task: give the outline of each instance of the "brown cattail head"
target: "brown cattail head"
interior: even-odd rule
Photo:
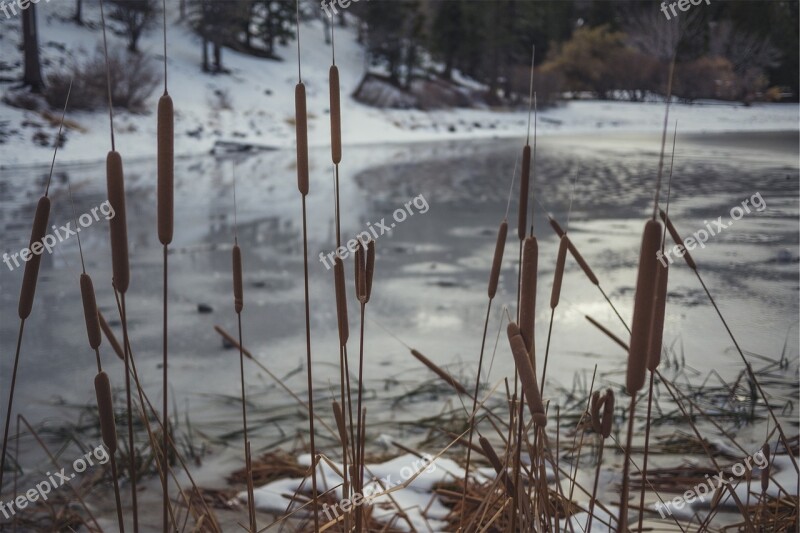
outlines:
[[[416,349],[410,349],[411,354],[418,360],[433,372],[438,375],[441,379],[453,387],[459,394],[468,396],[469,394],[464,386],[453,378],[450,374],[433,362]]]
[[[502,262],[508,229],[508,221],[504,219],[501,223],[498,231],[496,245],[493,259],[488,288],[488,297],[492,300],[495,296],[497,291]]]
[[[768,443],[765,443],[762,448],[761,452],[763,456],[763,460],[767,462],[767,465],[762,469],[761,476],[761,484],[762,492],[766,492],[769,486],[769,482],[771,470],[770,451],[770,447]]]
[[[568,249],[573,257],[579,265],[591,283],[595,285],[599,285],[599,280],[575,246],[567,236],[568,241],[567,242]]]
[[[356,295],[359,302],[365,305],[367,298],[366,265],[366,261],[364,248],[360,241],[359,242],[354,256],[355,262],[355,281]]]
[[[487,458],[495,472],[499,474],[504,483],[507,493],[512,498],[516,493],[513,482],[508,475],[499,457],[490,442],[483,436],[479,434],[479,442],[484,454]]]
[[[98,311],[97,315],[99,320],[100,326],[109,343],[119,359],[124,361],[124,353],[122,348],[119,342],[110,327],[102,313]]]
[[[331,127],[331,141],[332,159],[334,164],[340,164],[342,157],[341,122],[340,90],[338,66],[332,65],[329,71],[330,105]]]
[[[683,257],[690,268],[697,271],[697,266],[686,247],[682,238],[679,234],[669,218],[663,210],[660,210],[660,214],[661,218],[665,223],[674,243],[682,248],[683,252]]]
[[[129,272],[128,249],[124,180],[122,159],[119,153],[115,151],[110,151],[107,156],[107,184],[108,200],[114,212],[114,217],[109,221],[112,258],[113,281],[116,289],[123,294],[127,292],[129,285]]]
[[[548,219],[549,223],[558,236],[560,238],[564,236],[565,234],[564,230],[562,228],[559,223],[555,219],[548,215]]]
[[[376,248],[375,250],[376,243],[375,240],[370,240],[367,244],[365,271],[365,292],[366,294],[365,303],[368,302],[371,296],[371,292],[375,267]]]
[[[306,93],[304,84],[301,82],[296,85],[295,96],[295,109],[296,113],[295,118],[296,129],[298,189],[303,196],[307,195],[309,191],[309,174],[308,151],[307,121]]]
[[[527,349],[529,353],[533,351],[533,346],[535,319],[538,265],[538,242],[535,236],[531,236],[524,239],[523,250],[520,295],[519,327]]]
[[[530,176],[531,152],[531,146],[526,144],[523,150],[521,170],[520,183],[519,211],[518,224],[518,236],[519,240],[523,240],[527,233],[527,218],[528,200]]]
[[[547,421],[535,374],[519,327],[516,323],[510,322],[507,328],[507,332],[516,367],[519,373],[523,388],[531,415],[536,425],[542,427],[546,426]]]
[[[665,265],[657,264],[655,295],[655,301],[650,336],[649,352],[647,366],[648,370],[653,371],[659,366],[661,360],[663,339],[663,333],[665,321],[665,313],[668,283],[669,265]]]
[[[601,434],[601,412],[600,414],[605,397],[601,395],[600,391],[594,391],[591,398],[590,407],[590,411],[591,423],[593,431],[598,434]]]
[[[174,207],[173,202],[174,180],[174,113],[173,102],[169,94],[165,94],[160,97],[158,105],[157,142],[158,181],[157,186],[157,221],[159,240],[164,245],[170,244],[173,238],[173,231]]]
[[[338,325],[340,342],[340,346],[345,346],[349,337],[349,327],[347,307],[347,298],[345,284],[344,264],[341,258],[337,255],[334,260],[335,293],[336,297],[337,313]]]
[[[638,269],[627,370],[626,387],[628,394],[632,395],[639,391],[644,384],[650,343],[650,335],[655,298],[656,280],[656,274],[659,267],[656,257],[656,253],[660,247],[662,226],[657,220],[647,220],[643,233]]]
[[[601,426],[601,433],[603,438],[605,439],[609,437],[611,433],[613,421],[615,401],[614,393],[612,389],[607,389],[605,395],[603,403],[603,410]]]
[[[560,295],[565,267],[566,255],[569,241],[567,237],[563,236],[560,240],[559,248],[558,252],[553,285],[551,293],[550,305],[551,309],[555,309],[558,305],[560,299]]]
[[[348,441],[347,437],[347,433],[344,415],[340,405],[336,400],[333,400],[333,408],[334,416],[338,431],[341,443],[346,446]]]
[[[117,437],[113,406],[112,393],[110,383],[108,376],[105,372],[99,372],[96,376],[94,381],[99,414],[102,438],[103,442],[111,455],[114,454],[117,448]]]
[[[80,275],[80,284],[84,313],[89,343],[92,349],[97,349],[101,343],[101,335],[96,302],[95,294],[92,281],[88,274],[84,273]]]
[[[234,244],[232,251],[233,279],[234,303],[235,311],[237,314],[242,312],[243,306],[243,275],[241,250],[238,244]]]
[[[41,260],[41,253],[37,254],[30,253],[33,246],[37,242],[41,247],[47,228],[51,206],[50,199],[46,196],[42,196],[38,202],[31,233],[31,237],[27,251],[29,256],[25,266],[22,285],[19,299],[18,310],[19,317],[24,320],[29,316],[31,312],[38,278],[38,274]]]

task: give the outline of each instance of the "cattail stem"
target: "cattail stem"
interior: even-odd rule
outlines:
[[[120,296],[121,300],[121,318],[123,333],[123,345],[125,376],[126,400],[128,435],[129,459],[129,469],[131,485],[131,499],[133,510],[133,525],[134,533],[138,533],[137,473],[135,444],[133,422],[133,413],[131,391],[131,386],[130,363],[131,356],[130,352],[127,348],[129,344],[128,335],[126,302],[125,293],[121,292]],[[167,448],[163,449],[165,464],[167,459]],[[163,431],[167,432],[167,426]]]
[[[357,407],[356,412],[358,415],[357,438],[357,444],[359,451],[357,456],[356,469],[357,474],[355,480],[357,493],[361,494],[363,490],[363,476],[364,468],[363,445],[365,429],[362,422],[364,417],[362,413],[363,381],[364,351],[364,332],[365,310],[366,304],[362,302],[360,306],[360,324],[359,347],[359,365],[358,378]],[[356,531],[362,531],[363,515],[360,509],[356,509]],[[359,271],[358,265],[355,272]],[[358,249],[361,250],[361,244]],[[365,288],[365,279],[363,283]]]
[[[5,470],[6,457],[8,438],[10,426],[11,416],[15,391],[21,345],[24,330],[25,320],[24,318],[20,320],[20,325],[17,338],[16,348],[10,388],[8,404],[6,413],[2,449],[2,454],[0,457],[0,490],[2,487],[2,482]]]
[[[625,533],[629,531],[628,524],[628,506],[629,484],[631,453],[635,414],[636,400],[637,393],[632,391],[628,415],[629,417],[628,421],[627,436],[624,461],[619,515],[618,524],[620,533]]]

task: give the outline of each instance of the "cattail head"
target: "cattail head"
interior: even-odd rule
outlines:
[[[520,295],[519,327],[526,347],[530,353],[533,350],[535,318],[538,266],[538,243],[536,237],[531,236],[524,239],[523,250]]]
[[[518,239],[523,240],[527,233],[527,214],[530,176],[531,154],[531,146],[526,144],[523,150],[520,181],[519,214],[518,221]]]
[[[612,389],[607,389],[604,397],[603,406],[603,410],[601,426],[601,433],[603,438],[605,439],[609,437],[611,433],[613,422],[615,399],[614,394]]]
[[[662,354],[663,334],[664,326],[668,283],[669,265],[665,265],[657,264],[655,295],[655,301],[650,336],[650,341],[647,368],[652,372],[659,366]]]
[[[449,373],[434,363],[420,352],[418,350],[411,348],[410,352],[413,356],[457,391],[460,395],[467,395],[469,394],[464,386],[453,378]]]
[[[108,200],[115,214],[109,222],[112,258],[113,279],[116,290],[124,294],[129,286],[128,244],[127,231],[123,166],[120,154],[115,151],[110,151],[107,156],[106,167]]]
[[[18,313],[20,318],[24,320],[29,316],[31,312],[38,278],[38,274],[41,260],[41,254],[32,254],[30,251],[35,243],[41,244],[46,232],[49,218],[51,202],[48,196],[42,196],[38,202],[31,233],[30,243],[27,251],[30,257],[25,266],[18,307]]]
[[[558,252],[553,285],[551,293],[550,305],[551,309],[555,309],[558,305],[560,299],[560,295],[565,267],[566,255],[568,247],[568,238],[565,236],[561,237]]]
[[[334,164],[340,164],[342,157],[341,119],[339,72],[337,65],[331,65],[329,73],[330,99],[331,133],[331,141],[332,159]]]
[[[655,300],[656,274],[659,267],[655,253],[659,250],[661,239],[661,225],[658,221],[650,219],[645,225],[640,253],[631,334],[627,369],[626,386],[627,392],[632,395],[639,391],[644,384],[650,343],[650,334]]]
[[[84,273],[80,275],[80,283],[84,314],[89,342],[92,349],[97,349],[101,343],[101,335],[96,302],[95,294],[92,281],[88,274]]]
[[[366,261],[364,248],[360,241],[359,242],[354,256],[355,262],[355,281],[356,295],[359,302],[365,305],[367,298],[367,288]]]
[[[570,239],[567,236],[567,243],[568,249],[573,257],[579,265],[591,283],[595,285],[599,285],[599,281],[588,264],[577,249]]]
[[[339,332],[340,346],[345,346],[349,337],[349,327],[347,307],[347,298],[345,284],[344,264],[341,258],[337,255],[334,260],[335,293],[336,297],[338,326]]]
[[[501,223],[498,231],[496,245],[492,264],[488,289],[488,297],[492,300],[495,296],[497,291],[500,273],[502,266],[502,262],[508,229],[508,221],[504,219]]]
[[[122,347],[116,337],[102,313],[98,311],[97,315],[99,320],[100,326],[102,330],[113,350],[120,360],[124,360],[124,353]]]
[[[665,223],[674,243],[682,248],[683,252],[683,257],[690,268],[697,271],[697,266],[686,247],[682,238],[678,233],[671,220],[663,210],[660,210],[660,217]]]
[[[158,166],[157,191],[157,221],[159,240],[164,246],[171,243],[173,236],[174,207],[173,202],[174,180],[174,113],[173,102],[169,94],[164,93],[159,99],[157,115],[157,146],[158,150],[157,157]]]
[[[763,456],[763,460],[767,463],[765,467],[762,468],[761,477],[761,484],[762,492],[766,492],[768,490],[771,470],[770,451],[770,447],[768,443],[765,443],[762,448],[761,452]]]
[[[96,376],[94,381],[99,414],[102,438],[103,442],[111,455],[114,454],[117,448],[117,437],[113,406],[112,393],[110,383],[108,376],[105,372],[99,372]]]
[[[234,303],[235,311],[237,314],[242,312],[243,307],[243,280],[242,259],[241,250],[238,244],[234,244],[232,251],[233,279]]]
[[[562,237],[566,234],[562,228],[558,222],[553,217],[549,216],[548,217],[548,221],[550,225],[556,233],[560,239]]]
[[[601,410],[605,397],[601,395],[600,391],[594,391],[591,398],[590,407],[590,411],[591,423],[593,431],[598,434],[601,434]]]
[[[303,196],[307,195],[309,191],[309,174],[308,151],[307,121],[306,93],[304,84],[301,82],[296,85],[295,96],[295,113],[296,136],[298,189]]]
[[[345,447],[348,441],[347,436],[347,432],[345,420],[343,412],[341,407],[339,403],[335,400],[333,400],[333,407],[334,417],[341,442]]]
[[[376,243],[375,240],[370,240],[367,245],[365,268],[365,303],[367,303],[371,296],[371,292],[375,267],[376,248],[375,250]]]
[[[542,427],[546,426],[547,420],[533,367],[529,358],[527,349],[519,327],[516,323],[510,322],[507,328],[507,332],[516,367],[518,371],[531,415],[536,425]]]

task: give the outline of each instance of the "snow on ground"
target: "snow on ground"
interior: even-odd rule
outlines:
[[[277,48],[284,61],[271,61],[224,50],[223,61],[230,75],[212,75],[200,73],[200,41],[178,18],[171,3],[168,42],[169,90],[176,105],[176,154],[185,155],[209,152],[217,142],[238,142],[282,148],[294,146],[294,86],[297,82],[296,42]],[[413,110],[383,110],[356,103],[350,96],[364,75],[364,52],[351,29],[337,29],[336,47],[343,99],[343,139],[344,145],[525,136],[528,116],[524,110],[458,109],[425,112]],[[597,132],[659,131],[663,122],[663,103],[575,101],[539,113],[538,132],[543,135]],[[748,107],[711,102],[693,105],[676,104],[670,112],[683,133],[696,132],[796,130],[798,126],[798,104],[759,104]],[[102,40],[97,4],[84,5],[85,26],[78,26],[68,20],[74,5],[66,1],[38,4],[39,28],[45,75],[57,66],[92,56]],[[310,145],[330,144],[328,76],[332,48],[325,41],[322,21],[316,19],[302,25],[302,74],[308,97]],[[31,140],[35,130],[31,123],[57,130],[37,113],[0,105],[0,124],[13,132],[0,147],[0,168],[49,163],[53,149],[36,145]],[[59,156],[60,163],[102,160],[110,144],[107,111],[68,113],[86,132],[69,131],[67,141]],[[152,157],[155,151],[155,114],[135,115],[119,110],[115,118],[117,148],[125,158]],[[18,77],[22,60],[15,47],[19,39],[19,19],[0,19],[0,42],[11,55],[5,65],[14,65],[3,77]],[[139,48],[157,62],[161,57],[162,38],[157,25],[142,37]],[[109,47],[125,48],[125,40],[110,32]],[[161,91],[157,88],[151,96],[149,108],[154,111]],[[4,92],[14,84],[0,83]]]

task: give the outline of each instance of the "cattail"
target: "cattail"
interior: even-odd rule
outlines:
[[[518,226],[518,237],[521,241],[525,238],[527,231],[527,214],[530,174],[531,152],[531,146],[526,144],[523,150],[522,164],[521,169]]]
[[[341,258],[337,255],[334,261],[335,292],[336,298],[338,326],[340,342],[340,346],[345,346],[349,337],[349,326],[347,308],[347,298],[345,284],[344,264]]]
[[[532,418],[535,424],[542,427],[546,426],[547,421],[536,378],[520,329],[516,323],[510,322],[507,329],[508,336],[512,352],[520,378]]]
[[[502,262],[508,229],[508,221],[504,219],[501,223],[498,230],[496,246],[495,248],[488,288],[488,297],[492,300],[495,296],[497,291]]]
[[[594,391],[591,398],[590,407],[590,415],[592,428],[596,434],[601,434],[601,416],[600,412],[606,396],[601,396],[600,391]]]
[[[647,367],[652,373],[659,366],[662,352],[663,334],[665,319],[665,311],[667,294],[669,269],[668,265],[657,265],[655,302],[650,335],[650,343]]]
[[[560,239],[562,237],[566,234],[560,225],[555,219],[548,215],[548,219],[549,223],[554,230]]]
[[[410,353],[433,372],[450,385],[460,394],[468,396],[469,395],[465,387],[461,383],[457,381],[448,373],[430,360],[416,349],[411,349]]]
[[[346,446],[348,441],[347,437],[347,433],[346,424],[343,412],[341,407],[339,403],[335,400],[333,400],[333,406],[334,416],[337,427],[339,434],[340,439],[343,445]]]
[[[174,115],[173,102],[169,94],[166,93],[159,98],[157,117],[157,143],[158,151],[157,156],[158,168],[157,198],[158,232],[160,242],[164,245],[170,244],[173,237],[173,212],[174,208],[173,201],[174,179]]]
[[[113,332],[104,317],[102,313],[98,311],[97,313],[99,321],[100,326],[102,330],[113,350],[119,358],[120,360],[124,360],[124,353],[122,348]]]
[[[365,304],[370,300],[375,266],[375,256],[376,252],[375,245],[376,245],[374,240],[370,240],[367,245],[365,272]]]
[[[107,154],[107,184],[108,200],[115,214],[113,218],[109,221],[111,242],[113,279],[115,288],[122,294],[126,293],[129,285],[129,272],[127,231],[124,182],[122,159],[119,153],[112,150]]]
[[[640,255],[632,323],[626,382],[626,390],[632,396],[644,386],[650,340],[650,335],[655,298],[656,276],[658,267],[655,253],[659,250],[661,239],[661,225],[657,220],[647,220],[643,233]]]
[[[95,294],[92,281],[88,274],[84,273],[80,275],[80,283],[84,313],[89,342],[91,349],[97,349],[101,343],[101,335],[96,302]]]
[[[770,447],[768,443],[765,443],[762,448],[762,454],[766,461],[767,461],[767,465],[762,469],[761,476],[761,484],[762,492],[766,492],[769,486],[769,482],[771,469],[770,452]]]
[[[588,315],[585,315],[585,318],[596,327],[625,350],[626,352],[629,351],[629,346],[611,331]]]
[[[531,236],[524,239],[521,280],[520,299],[519,327],[527,349],[530,353],[533,349],[533,343],[535,320],[536,294],[537,288],[538,260],[538,243],[536,237]]]
[[[599,281],[588,264],[577,249],[570,239],[567,237],[568,248],[571,254],[576,261],[589,279],[591,283],[595,285],[599,285]]]
[[[367,298],[366,277],[366,265],[364,249],[361,243],[359,242],[354,256],[355,262],[355,286],[357,299],[363,304],[365,304]]]
[[[46,196],[42,196],[38,202],[31,233],[31,235],[28,251],[30,257],[25,266],[21,291],[19,299],[18,312],[20,319],[26,319],[31,313],[38,276],[41,259],[41,254],[32,254],[30,251],[35,243],[41,243],[45,235],[47,228],[51,206],[50,199]]]
[[[243,306],[243,291],[242,268],[242,257],[240,248],[237,244],[233,246],[232,252],[233,274],[234,305],[236,314],[241,313]]]
[[[331,131],[331,141],[332,159],[334,164],[340,164],[342,157],[341,120],[340,91],[339,82],[339,71],[337,66],[331,65],[329,73],[330,101]]]
[[[508,476],[501,461],[490,442],[482,434],[479,438],[479,442],[483,451],[493,468],[501,477],[508,493],[509,497],[514,497],[515,493],[513,481]]]
[[[558,252],[553,285],[551,293],[550,308],[554,309],[558,306],[562,284],[563,276],[565,268],[566,255],[569,241],[567,237],[563,236],[560,240],[559,248]]]
[[[97,374],[94,381],[101,428],[102,439],[110,454],[113,455],[117,448],[117,438],[110,381],[106,373],[103,371]]]
[[[607,389],[605,395],[603,403],[603,412],[601,426],[601,433],[603,438],[605,439],[609,437],[611,433],[613,420],[615,400],[614,394],[612,389]]]
[[[697,266],[685,245],[683,240],[672,223],[670,219],[663,210],[660,210],[660,214],[661,218],[665,223],[670,234],[675,244],[680,246],[683,251],[683,257],[690,268],[697,271]]]
[[[306,94],[304,84],[301,82],[296,85],[295,96],[295,112],[297,155],[297,166],[298,186],[300,193],[304,196],[308,194],[309,190],[309,174],[308,151],[307,122]]]

